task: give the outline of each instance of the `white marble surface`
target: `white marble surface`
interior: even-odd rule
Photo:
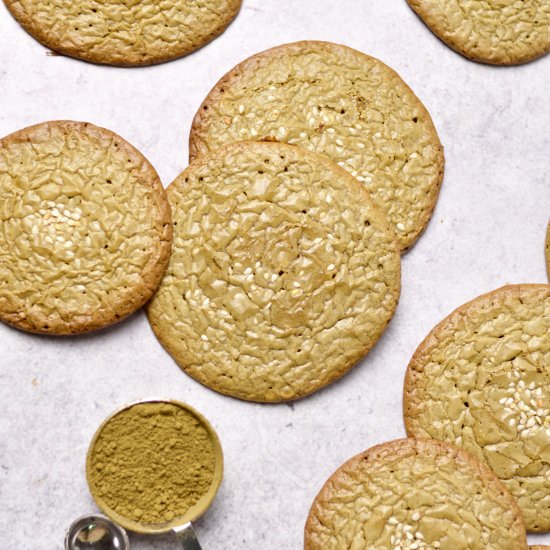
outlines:
[[[433,220],[417,245],[403,259],[403,291],[397,314],[375,350],[349,374],[330,387],[294,404],[269,406],[241,402],[209,391],[182,373],[157,342],[142,312],[113,328],[87,336],[62,339],[39,337],[0,325],[0,546],[3,550],[60,549],[66,528],[75,517],[96,509],[87,489],[84,473],[85,454],[94,430],[106,415],[123,403],[152,396],[167,396],[186,401],[204,413],[218,430],[225,452],[226,477],[213,507],[195,526],[206,549],[288,550],[301,548],[303,526],[311,501],[329,474],[346,459],[376,443],[404,436],[401,411],[402,378],[409,358],[429,329],[452,309],[475,296],[506,283],[547,281],[542,246],[550,210],[550,56],[520,67],[498,68],[475,64],[450,51],[425,28],[403,0],[244,0],[242,11],[226,33],[202,50],[174,62],[144,69],[115,69],[52,55],[18,26],[0,1],[0,136],[46,119],[83,119],[116,131],[140,149],[155,166],[166,186],[186,165],[188,133],[193,114],[214,82],[237,62],[254,53],[282,43],[302,39],[321,39],[344,43],[380,58],[400,73],[429,109],[446,150],[447,172]],[[130,537],[134,550],[159,550],[177,547],[171,537]],[[550,534],[529,539],[550,543]]]

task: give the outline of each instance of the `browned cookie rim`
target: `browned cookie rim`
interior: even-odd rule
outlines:
[[[525,535],[525,543],[522,550],[527,550],[526,532],[522,514],[514,498],[502,482],[487,465],[480,462],[471,454],[449,443],[429,439],[413,438],[404,438],[383,443],[374,446],[346,461],[332,473],[314,499],[308,514],[304,529],[304,550],[321,550],[310,541],[309,533],[315,531],[312,525],[317,509],[321,509],[332,496],[336,492],[333,487],[334,482],[338,482],[344,474],[344,469],[349,469],[357,464],[365,462],[375,463],[381,458],[385,460],[384,454],[390,451],[392,455],[403,455],[414,452],[416,454],[432,453],[434,457],[443,455],[454,459],[459,464],[473,472],[479,474],[478,477],[492,494],[506,500],[515,517],[514,522],[516,528],[520,533]]]
[[[4,0],[7,9],[25,31],[44,46],[60,54],[73,58],[93,63],[110,65],[120,67],[134,67],[154,65],[181,58],[198,50],[220,36],[236,18],[242,6],[242,0],[233,0],[239,3],[236,10],[225,12],[225,16],[214,30],[193,47],[187,47],[176,49],[172,51],[155,55],[140,55],[136,53],[123,61],[104,55],[97,55],[91,54],[85,49],[81,50],[77,47],[72,48],[63,46],[52,34],[50,28],[44,29],[38,24],[25,11],[19,0]]]
[[[260,66],[268,63],[273,55],[282,55],[291,49],[299,50],[307,46],[315,46],[332,50],[335,47],[344,49],[371,62],[379,64],[394,78],[399,80],[415,101],[430,127],[430,136],[437,145],[440,152],[440,159],[437,175],[430,187],[431,200],[423,211],[416,225],[416,229],[403,247],[398,237],[398,243],[402,254],[413,247],[427,227],[432,217],[439,195],[444,178],[445,166],[444,148],[440,140],[432,118],[428,110],[420,99],[398,73],[392,68],[377,58],[343,44],[316,40],[304,40],[295,42],[282,44],[254,54],[239,63],[223,75],[213,86],[201,104],[194,117],[191,125],[188,144],[190,163],[199,156],[196,144],[196,129],[203,127],[202,120],[212,104],[222,98],[225,86],[230,86],[234,79],[238,79],[241,74],[249,70],[253,72]],[[381,210],[385,213],[380,206],[374,205]],[[330,159],[327,155],[320,155]]]
[[[161,281],[169,261],[172,242],[172,235],[171,212],[165,190],[155,169],[143,154],[123,138],[111,130],[90,123],[67,120],[54,120],[32,125],[12,133],[0,139],[0,151],[5,143],[15,143],[31,141],[33,135],[37,132],[49,132],[51,127],[63,131],[76,131],[94,139],[107,137],[117,144],[119,151],[140,163],[140,175],[143,181],[153,189],[159,213],[157,225],[163,229],[159,232],[160,242],[160,248],[158,258],[152,266],[142,272],[144,286],[139,288],[146,291],[141,293],[135,293],[131,301],[120,304],[122,307],[110,318],[105,319],[103,315],[91,317],[88,321],[80,323],[61,322],[54,326],[50,321],[46,330],[28,322],[25,318],[19,319],[17,315],[7,314],[0,307],[0,321],[24,331],[41,334],[62,335],[80,334],[97,330],[121,321],[139,309],[151,298]]]
[[[414,412],[417,407],[416,402],[419,400],[414,397],[418,385],[416,381],[419,376],[419,371],[424,371],[424,357],[430,353],[432,348],[438,345],[438,337],[441,332],[448,332],[464,318],[468,317],[471,311],[483,306],[485,302],[496,297],[500,300],[507,296],[516,296],[526,289],[535,291],[548,292],[550,288],[550,284],[515,284],[503,286],[478,296],[456,308],[429,331],[427,335],[417,348],[409,362],[405,375],[403,393],[403,415],[406,432],[409,437],[426,437],[417,433],[426,431],[418,424]],[[533,528],[529,527],[530,532],[547,530],[545,528]]]
[[[410,413],[410,401],[409,396],[413,394],[416,385],[414,379],[415,374],[412,366],[422,364],[419,358],[426,354],[433,346],[437,345],[438,340],[436,335],[447,328],[448,326],[456,324],[455,317],[459,320],[467,316],[469,311],[479,305],[479,303],[489,298],[506,293],[516,293],[525,288],[533,289],[548,290],[550,285],[546,284],[514,284],[512,285],[506,285],[480,295],[456,308],[431,329],[423,340],[418,346],[409,362],[405,375],[403,395],[403,406],[404,422],[407,433],[410,437],[414,437],[412,422],[413,417]]]
[[[537,50],[526,56],[520,56],[516,59],[507,59],[501,58],[492,60],[482,55],[477,55],[467,50],[462,46],[458,44],[453,40],[445,36],[443,32],[439,33],[427,21],[420,6],[415,6],[416,0],[407,0],[408,5],[416,15],[435,37],[448,47],[465,58],[478,63],[504,67],[525,64],[540,58],[544,56],[550,52],[550,36],[546,47],[540,51]]]

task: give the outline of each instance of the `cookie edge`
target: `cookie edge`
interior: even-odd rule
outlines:
[[[438,342],[438,337],[440,333],[459,323],[463,318],[467,317],[470,313],[496,297],[502,299],[508,296],[520,295],[523,291],[528,290],[538,291],[543,293],[550,294],[550,284],[528,284],[520,284],[506,285],[486,293],[482,294],[458,307],[430,330],[427,335],[417,348],[409,362],[405,375],[403,391],[403,416],[406,433],[410,437],[426,438],[431,437],[416,420],[419,399],[415,397],[418,390],[418,385],[416,381],[419,375],[417,371],[424,371],[425,359]],[[550,523],[539,526],[536,531],[527,526],[529,532],[544,531],[550,529]]]
[[[171,211],[167,196],[158,174],[152,165],[140,151],[119,135],[108,129],[97,126],[91,123],[67,120],[53,120],[32,125],[16,131],[0,139],[0,150],[7,143],[16,143],[20,141],[28,141],[35,133],[50,132],[50,128],[60,129],[65,132],[76,131],[89,136],[94,140],[108,138],[118,143],[120,151],[140,161],[143,180],[152,187],[159,209],[160,216],[156,223],[164,228],[159,234],[161,243],[159,257],[151,269],[144,272],[144,278],[148,284],[144,286],[146,290],[141,299],[131,302],[115,316],[104,321],[102,316],[92,316],[89,322],[83,323],[61,323],[53,326],[48,320],[48,330],[41,330],[33,324],[27,323],[23,320],[12,319],[13,315],[6,315],[0,308],[0,320],[10,326],[30,333],[62,336],[83,334],[111,326],[123,320],[141,308],[153,296],[161,282],[169,262],[172,243],[172,234]]]
[[[344,470],[351,468],[364,461],[375,462],[380,459],[384,460],[386,454],[406,456],[412,454],[420,454],[427,451],[434,456],[444,455],[453,459],[463,468],[475,473],[491,494],[507,500],[514,515],[514,523],[519,539],[523,535],[525,541],[523,547],[516,550],[527,550],[527,537],[522,514],[515,500],[507,488],[488,466],[480,462],[471,454],[451,444],[431,439],[415,438],[403,438],[376,445],[346,461],[331,474],[314,499],[309,511],[304,528],[304,550],[322,550],[310,540],[310,534],[316,530],[312,526],[317,509],[321,509],[334,493],[333,484],[345,476]]]
[[[341,48],[359,57],[363,57],[367,61],[382,65],[390,74],[393,79],[397,78],[408,91],[428,122],[430,139],[438,151],[439,160],[437,164],[438,170],[431,187],[431,199],[426,209],[424,209],[417,225],[408,239],[402,239],[396,234],[399,249],[402,254],[411,249],[426,229],[433,215],[438,199],[444,178],[445,168],[445,158],[444,149],[429,111],[410,87],[396,71],[380,60],[363,52],[345,45],[326,41],[310,40],[305,40],[282,44],[254,54],[236,65],[222,76],[210,90],[194,115],[189,134],[188,146],[189,150],[189,160],[192,162],[207,153],[201,151],[197,145],[199,132],[206,125],[203,124],[204,114],[214,103],[218,103],[222,96],[221,90],[232,85],[234,81],[239,79],[242,73],[249,71],[253,73],[257,66],[268,62],[278,54],[292,49],[299,50],[308,46],[315,46],[324,49]],[[333,162],[331,158],[320,153],[314,153],[327,158]]]
[[[510,66],[514,66],[528,63],[536,60],[546,55],[550,52],[550,30],[549,33],[549,38],[547,46],[542,51],[538,51],[529,56],[518,56],[512,57],[508,56],[495,59],[490,59],[486,56],[474,54],[446,37],[444,32],[440,32],[430,25],[426,19],[424,10],[418,0],[406,0],[412,10],[435,37],[452,50],[469,60],[477,63],[503,67]]]
[[[79,52],[77,48],[73,49],[64,47],[51,40],[51,35],[46,31],[40,28],[26,12],[18,0],[4,0],[5,5],[12,16],[27,33],[45,47],[61,55],[91,63],[107,65],[118,67],[138,67],[155,65],[174,60],[190,54],[200,49],[220,36],[231,24],[236,18],[242,8],[242,0],[234,0],[235,8],[221,21],[219,26],[206,36],[202,42],[191,48],[185,48],[169,55],[153,55],[144,57],[136,55],[130,57],[124,62],[105,55],[96,55]]]

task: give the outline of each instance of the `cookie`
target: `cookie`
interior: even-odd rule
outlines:
[[[546,260],[547,272],[549,279],[550,277],[550,222],[547,229],[546,244]]]
[[[550,285],[514,285],[504,287],[479,297],[457,309],[433,329],[416,351],[408,367],[404,391],[404,414],[407,433],[412,436],[449,441],[472,453],[480,460],[487,463],[515,497],[523,513],[528,531],[550,530]]]
[[[315,499],[305,526],[305,550],[383,549],[494,550],[527,550],[525,529],[520,511],[512,496],[487,466],[480,463],[470,455],[449,444],[428,440],[402,439],[376,446],[356,456],[344,464],[331,476]]]
[[[395,311],[400,291],[400,258],[394,234],[382,213],[373,205],[367,192],[356,179],[326,158],[286,144],[247,142],[228,145],[194,161],[167,189],[174,220],[174,243],[170,264],[158,291],[148,306],[148,318],[158,339],[183,370],[200,382],[222,393],[246,400],[272,402],[296,399],[319,389],[343,375],[374,346]]]
[[[457,52],[470,59],[479,62],[500,65],[511,65],[527,62],[546,54],[550,49],[550,3],[546,0],[513,0],[509,1],[495,0],[478,1],[470,0],[456,0],[452,2],[440,2],[433,0],[408,0],[409,4],[436,36]]]
[[[442,182],[444,166],[443,150],[429,114],[418,98],[394,71],[378,60],[345,46],[325,42],[306,41],[280,46],[256,55],[238,65],[221,79],[210,92],[194,118],[190,138],[190,155],[193,159],[229,142],[248,140],[278,141],[296,145],[327,156],[344,168],[365,185],[376,205],[386,214],[396,233],[400,249],[404,251],[414,243],[430,219]]]
[[[141,307],[152,295],[160,282],[169,259],[172,231],[169,207],[164,190],[155,170],[137,150],[113,132],[87,123],[67,121],[53,121],[26,128],[0,140],[0,227],[0,320],[27,331],[52,334],[71,334],[91,331],[117,322]]]
[[[164,2],[149,0],[113,2],[102,2],[85,0],[77,2],[38,2],[27,0],[3,0],[8,8],[25,30],[50,49],[63,54],[92,62],[120,66],[134,66],[155,64],[183,56],[201,47],[222,33],[238,13],[242,0],[202,0],[198,3],[185,0],[171,0]]]
[[[529,545],[529,550],[550,550],[550,546],[540,545],[534,545],[530,546]]]

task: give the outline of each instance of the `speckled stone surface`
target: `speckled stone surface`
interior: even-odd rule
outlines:
[[[123,135],[152,162],[166,186],[185,167],[190,121],[207,92],[224,73],[247,56],[284,42],[313,39],[343,42],[383,60],[398,72],[422,100],[434,120],[446,154],[446,176],[431,223],[415,247],[402,258],[403,291],[394,321],[365,361],[332,386],[291,405],[259,405],[233,400],[209,390],[182,373],[156,340],[142,311],[111,329],[81,337],[62,339],[31,335],[0,325],[0,526],[3,550],[20,550],[36,545],[38,525],[42,534],[40,550],[59,550],[68,524],[79,515],[96,510],[85,482],[85,455],[93,433],[105,416],[123,403],[146,397],[172,397],[192,404],[212,422],[220,437],[225,453],[225,478],[213,507],[195,525],[204,549],[249,550],[301,549],[303,530],[310,504],[330,474],[348,458],[379,442],[404,436],[401,405],[402,382],[409,359],[427,332],[450,311],[477,295],[507,283],[547,282],[543,244],[550,211],[550,165],[544,152],[550,150],[550,110],[546,100],[550,69],[550,56],[519,67],[503,68],[474,64],[451,51],[427,30],[405,2],[348,0],[348,10],[329,0],[279,1],[245,0],[238,20],[219,39],[184,59],[145,69],[114,69],[47,54],[45,49],[22,30],[0,2],[0,136],[45,119],[87,120]],[[168,550],[177,547],[172,537],[146,538],[131,535],[132,550]],[[530,544],[550,544],[550,534],[529,537]]]

